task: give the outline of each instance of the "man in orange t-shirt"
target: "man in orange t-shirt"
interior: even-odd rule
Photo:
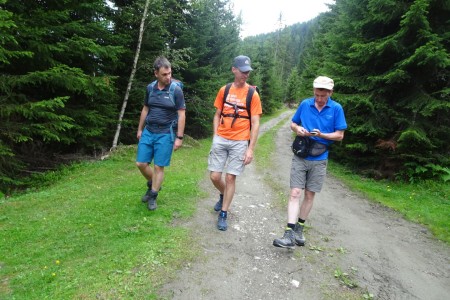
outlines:
[[[244,166],[250,163],[253,159],[253,152],[257,141],[259,130],[259,121],[262,114],[262,108],[260,98],[258,92],[254,91],[251,101],[250,116],[248,114],[246,104],[247,95],[252,87],[246,82],[252,69],[250,58],[246,56],[240,55],[235,58],[233,63],[232,70],[234,76],[234,80],[229,89],[225,104],[224,97],[226,86],[224,86],[219,90],[214,103],[216,110],[213,121],[214,137],[208,160],[208,168],[211,180],[214,185],[220,192],[219,200],[214,207],[215,211],[220,211],[217,225],[218,229],[223,231],[227,230],[227,213],[232,201],[235,191],[236,176],[240,175],[244,170]],[[222,174],[226,168],[225,179],[222,179]]]

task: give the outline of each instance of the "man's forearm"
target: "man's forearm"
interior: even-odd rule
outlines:
[[[256,145],[259,133],[259,128],[260,126],[259,121],[259,117],[258,120],[252,120],[252,126],[250,136],[249,150],[250,149],[253,151]]]
[[[185,124],[186,118],[184,110],[182,113],[179,113],[178,125],[177,130],[177,136],[183,136],[184,134]]]

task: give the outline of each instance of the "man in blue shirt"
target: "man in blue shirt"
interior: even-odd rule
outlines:
[[[185,125],[185,100],[181,87],[176,84],[172,78],[171,63],[164,57],[158,57],[154,63],[154,74],[157,80],[148,85],[143,108],[141,112],[137,135],[139,141],[137,152],[136,164],[142,175],[146,178],[148,190],[142,198],[142,202],[146,202],[149,210],[155,210],[157,207],[156,201],[164,176],[164,167],[169,166],[171,158],[172,152],[181,148]],[[149,166],[154,159],[154,170]]]
[[[273,245],[277,247],[289,248],[293,248],[297,245],[302,246],[306,243],[303,233],[304,224],[312,208],[314,199],[316,193],[320,192],[326,175],[328,152],[328,147],[322,147],[324,153],[319,153],[315,156],[309,155],[304,158],[294,155],[292,159],[290,182],[290,196],[288,204],[288,222],[283,237],[274,240]],[[314,80],[313,85],[314,97],[306,99],[302,101],[292,119],[291,129],[298,136],[310,138],[316,142],[327,146],[331,145],[334,141],[341,141],[344,137],[344,132],[347,126],[343,109],[340,104],[331,99],[334,85],[334,81],[330,78],[323,76],[319,76]],[[300,200],[302,193],[304,193],[303,200],[300,206]]]

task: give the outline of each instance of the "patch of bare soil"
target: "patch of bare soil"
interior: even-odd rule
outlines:
[[[307,225],[305,246],[290,250],[273,247],[273,239],[282,236],[287,219],[286,204],[280,204],[280,193],[286,200],[289,194],[289,174],[292,155],[290,145],[292,139],[289,127],[291,112],[262,125],[262,133],[282,119],[285,124],[277,133],[278,152],[274,159],[274,169],[261,172],[251,163],[237,180],[236,192],[228,219],[228,230],[223,232],[216,229],[217,215],[213,208],[218,196],[207,177],[201,184],[210,196],[199,201],[196,215],[184,225],[193,231],[193,243],[199,244],[203,252],[195,261],[186,263],[174,279],[159,290],[160,299],[361,299],[373,293],[373,299],[450,299],[450,252],[448,246],[434,239],[424,227],[406,221],[398,214],[382,206],[372,203],[352,192],[336,179],[328,176],[321,193],[317,194]]]

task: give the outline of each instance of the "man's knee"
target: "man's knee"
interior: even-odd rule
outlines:
[[[299,199],[301,197],[302,189],[298,188],[292,188],[291,191],[290,195],[291,197],[289,198],[294,199]]]
[[[311,201],[311,202],[313,201],[315,196],[315,192],[309,191],[310,190],[305,190],[305,200],[307,201]]]
[[[164,172],[164,166],[160,166],[156,165],[154,167],[156,172]]]
[[[221,179],[221,173],[217,172],[210,172],[210,177],[211,181],[216,182],[220,181]]]
[[[226,174],[225,179],[226,183],[229,184],[233,184],[236,180],[236,175],[228,174]]]
[[[141,170],[145,169],[148,165],[148,163],[136,162],[136,166]]]

